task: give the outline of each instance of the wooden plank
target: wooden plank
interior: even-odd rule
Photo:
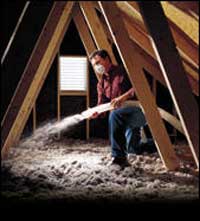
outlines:
[[[184,11],[184,12],[198,20],[199,20],[199,2],[197,1],[180,1],[182,2],[178,1],[169,1],[169,3]]]
[[[2,65],[4,61],[6,56],[7,56],[8,51],[9,51],[11,46],[16,34],[23,19],[25,13],[30,3],[30,1],[27,1],[25,4],[25,5],[21,14],[18,20],[14,30],[10,38],[6,48],[1,59],[1,63]]]
[[[59,46],[63,38],[68,25],[71,18],[71,13],[74,3],[75,2],[55,2],[46,22],[39,38],[28,63],[25,69],[22,77],[17,87],[15,95],[12,100],[8,111],[2,126],[2,149],[1,151],[2,157],[5,157],[9,148],[18,141],[27,120],[31,110],[37,97],[39,93],[50,68],[50,67],[59,48]]]
[[[161,108],[158,108],[162,118],[170,124],[177,130],[184,135],[185,135],[184,131],[179,120],[174,116],[168,112]]]
[[[76,27],[78,31],[84,46],[88,57],[89,57],[91,53],[97,49],[97,48],[91,36],[90,31],[86,23],[79,7],[76,7],[73,15],[73,19],[75,23]]]
[[[112,60],[113,64],[117,64],[117,62],[113,53],[111,45],[109,43],[107,38],[100,21],[97,15],[94,7],[92,2],[88,1],[82,1],[79,3],[84,16],[86,21],[90,29],[92,35],[94,39],[98,49],[106,49],[108,52]]]
[[[36,103],[35,101],[33,108],[33,132],[35,132],[36,128],[37,124],[36,126]]]
[[[159,107],[158,108],[158,109],[162,118],[167,122],[181,133],[184,135],[184,131],[179,120],[174,116],[168,112],[163,109]],[[129,100],[125,102],[124,106],[130,106],[141,107],[142,109],[142,106],[140,102],[139,101],[135,101]]]
[[[89,84],[90,86],[89,75],[89,64],[88,62],[87,69],[87,84],[88,88],[87,86],[86,102],[86,108],[87,110],[90,106],[90,89]],[[86,139],[88,140],[90,137],[90,120],[88,119],[86,119]]]
[[[157,97],[157,82],[155,78],[153,78],[152,87],[152,91],[156,100]]]
[[[61,117],[61,107],[60,102],[61,104],[60,99],[61,101],[60,95],[61,97],[60,90],[60,61],[59,63],[60,55],[60,49],[57,55],[57,121],[60,121]]]
[[[164,164],[168,169],[172,170],[176,169],[179,165],[173,148],[168,135],[166,129],[158,111],[155,100],[152,94],[147,81],[145,77],[142,69],[142,65],[140,59],[140,55],[135,53],[132,49],[132,45],[127,32],[121,16],[121,13],[117,6],[115,2],[99,2],[99,4],[103,13],[110,30],[123,62],[132,83],[136,91],[137,96],[141,103],[146,116],[147,121],[149,125],[161,158]]]
[[[160,66],[162,69],[166,82],[174,103],[188,142],[192,152],[194,158],[198,168],[199,168],[199,119],[199,113],[198,106],[191,92],[187,77],[177,50],[175,44],[174,40],[165,16],[161,5],[157,2],[151,2],[148,6],[144,3],[138,2],[144,20],[147,27],[152,38],[152,42],[159,61]]]
[[[94,42],[90,33],[90,31],[86,23],[79,7],[76,7],[73,15],[73,19],[82,41],[88,57],[89,57],[92,52],[96,50],[97,50],[97,48]],[[94,71],[96,76],[98,80],[100,80],[100,76]]]
[[[60,96],[86,96],[87,95],[87,91],[60,91]]]

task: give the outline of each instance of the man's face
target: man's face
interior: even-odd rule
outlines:
[[[108,58],[109,57],[104,58],[100,57],[102,56],[96,55],[91,59],[91,63],[94,68],[95,65],[99,65],[99,64],[103,66],[104,66],[106,73],[109,69],[111,64]]]

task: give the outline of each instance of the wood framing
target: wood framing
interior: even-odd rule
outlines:
[[[45,24],[41,34],[34,49],[25,69],[22,77],[19,83],[15,93],[5,117],[2,127],[2,139],[1,154],[3,159],[6,155],[8,149],[18,141],[22,132],[31,110],[49,71],[51,65],[59,48],[61,42],[68,27],[69,22],[71,18],[71,13],[73,8],[74,2],[55,2]]]
[[[58,112],[57,111],[58,116],[57,118],[59,122],[61,118],[61,97],[64,96],[81,96],[86,97],[86,107],[84,108],[88,109],[89,108],[90,100],[89,82],[89,65],[87,60],[87,74],[86,79],[87,89],[85,90],[61,90],[60,87],[60,64],[59,60],[61,56],[59,52],[58,59],[58,68],[57,72],[58,76],[58,82],[57,89],[58,87],[57,96],[57,102],[58,108],[57,106]],[[89,119],[86,119],[86,139],[89,139],[90,133],[90,128]],[[87,56],[83,56],[68,55],[63,57],[69,57],[85,57]],[[60,131],[58,135],[60,139],[60,136],[61,135]],[[74,13],[73,11],[73,15],[74,17]]]
[[[74,21],[77,29],[79,33],[84,46],[88,57],[89,57],[92,52],[96,50],[97,50],[97,48],[91,36],[90,31],[86,23],[79,7],[80,6],[77,6],[74,11],[73,18]]]
[[[145,52],[157,62],[157,58],[152,46],[150,39],[147,34],[144,34],[138,26],[134,22],[130,22],[127,18],[127,16],[124,16],[124,21],[130,37],[132,41],[136,42]],[[195,94],[198,95],[199,93],[198,80],[199,82],[198,75],[198,70],[194,70],[198,68],[191,60],[189,62],[188,59],[182,52],[182,58],[184,66],[185,69],[187,73],[187,77],[190,83],[192,89]],[[181,52],[180,49],[179,52]]]
[[[154,96],[156,100],[157,92],[157,80],[166,87],[166,83],[159,65],[157,61],[144,51],[136,42],[132,40],[132,46],[134,50],[134,52],[141,55],[140,60],[143,66],[143,68],[147,70],[153,77],[152,87],[152,91],[154,95]],[[184,132],[181,126],[181,124],[179,120],[177,118],[166,111],[160,108],[159,109],[160,113],[162,118],[174,127],[175,130],[177,130],[184,135]],[[109,31],[109,34],[108,31],[105,23],[104,25],[104,21],[100,18],[102,24],[104,28],[104,30],[106,30],[107,37],[111,38],[112,37]],[[195,83],[193,88],[198,88],[198,85],[196,81],[194,81]],[[111,41],[112,41],[112,39],[108,39]],[[193,78],[189,78],[187,79],[191,79]]]
[[[1,64],[3,64],[4,61],[6,56],[7,56],[8,51],[9,51],[13,41],[20,25],[23,19],[25,13],[30,3],[30,1],[27,1],[25,5],[19,18],[14,30],[10,38],[6,48],[2,56],[1,60]]]
[[[90,106],[90,88],[89,84],[90,85],[89,70],[89,64],[88,62],[87,69],[87,87],[86,102],[86,108],[87,110]],[[86,119],[86,139],[88,140],[90,137],[90,120],[88,119]]]
[[[144,20],[147,27],[152,38],[152,42],[155,51],[169,90],[176,108],[177,112],[182,124],[183,128],[194,158],[198,168],[199,168],[199,119],[199,113],[197,104],[191,92],[189,84],[187,80],[185,71],[182,64],[179,54],[176,48],[175,43],[160,3],[153,2],[148,5],[142,2],[138,3]]]
[[[167,18],[169,23],[170,23],[170,28],[172,32],[172,34],[179,49],[183,52],[189,57],[190,57],[198,66],[199,62],[198,45],[195,44],[184,32],[180,30],[180,28],[171,21],[170,18]],[[138,27],[142,28],[142,32],[147,33],[147,30],[143,22],[143,20],[140,13],[139,8],[137,5],[137,3],[133,1],[129,2],[119,2],[121,1],[117,2],[118,7],[119,7],[123,14],[125,14],[129,16],[130,20],[134,21],[137,23]]]
[[[180,1],[182,2],[176,1],[170,1],[169,3],[184,11],[184,12],[198,20],[199,20],[199,2],[197,1]]]
[[[36,129],[37,124],[36,126],[37,121],[36,123],[37,118],[36,111],[36,103],[35,101],[33,108],[33,133]]]
[[[127,32],[125,28],[121,14],[115,2],[99,2],[100,7],[103,13],[112,35],[118,50],[131,81],[134,86],[137,95],[142,105],[148,123],[150,127],[151,131],[156,143],[159,153],[164,164],[168,169],[173,170],[179,167],[178,161],[168,135],[166,129],[158,111],[155,100],[151,92],[147,81],[145,77],[142,69],[142,65],[140,59],[140,55],[135,53],[132,49],[132,45]]]
[[[174,116],[168,112],[161,108],[158,108],[159,111],[163,119],[173,126],[174,128],[184,135],[185,135],[184,132],[184,131],[179,120]]]
[[[166,121],[177,130],[184,135],[184,132],[180,122],[177,118],[168,112],[163,109],[159,107],[158,108],[158,109],[162,118]],[[130,100],[126,101],[124,105],[127,106],[132,106],[141,107],[142,109],[141,103],[139,101],[135,101]]]
[[[94,42],[90,33],[90,31],[84,19],[83,14],[82,14],[80,9],[79,6],[76,6],[76,7],[73,14],[73,19],[75,23],[77,29],[79,33],[85,49],[88,57],[89,57],[92,52],[96,50],[97,50],[97,48]],[[100,79],[100,78],[98,74],[94,71],[96,76],[99,81]]]
[[[148,36],[143,34],[137,27],[134,27],[134,23],[126,22],[125,23],[130,36],[131,40],[137,43],[150,57],[151,60],[151,58],[154,59],[158,63],[156,55],[153,50],[153,48],[150,41]],[[190,83],[192,89],[195,94],[197,95],[199,94],[199,90],[198,83],[199,82],[198,78],[197,69],[195,72],[195,67],[184,58],[182,57],[184,67],[187,73],[187,77]]]
[[[133,20],[129,20],[131,19],[126,15],[128,14],[124,14],[123,17],[125,24],[126,27],[128,31],[130,39],[132,40],[132,45],[133,43],[134,50],[143,55],[141,58],[143,61],[143,67],[157,80],[166,87],[166,83],[161,70],[151,43],[147,34],[143,31],[141,29],[137,23]],[[198,73],[197,69],[195,72],[194,67],[189,67],[193,64],[189,64],[184,57],[183,59],[183,63],[187,73],[187,77],[189,81],[191,87],[194,94],[198,96],[199,94],[199,84]],[[100,11],[100,8],[94,3],[95,7],[99,9]],[[105,26],[103,21],[101,18],[101,23]]]
[[[109,43],[107,38],[100,21],[97,15],[94,7],[92,2],[88,1],[86,2],[82,1],[79,3],[84,16],[87,23],[89,27],[93,37],[98,49],[106,49],[108,52],[114,64],[117,64],[117,62],[113,53],[111,45]]]
[[[59,122],[61,117],[60,102],[60,98],[61,94],[59,93],[61,93],[60,88],[60,67],[59,62],[60,54],[60,50],[57,55],[57,119]]]

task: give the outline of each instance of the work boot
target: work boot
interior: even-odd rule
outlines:
[[[151,139],[147,139],[149,140],[145,143],[141,143],[140,148],[143,154],[145,152],[151,154],[152,153],[156,153],[157,151],[156,145],[155,144],[153,140]]]
[[[127,157],[113,157],[112,160],[111,165],[118,165],[123,168],[131,166],[131,165],[128,161]]]

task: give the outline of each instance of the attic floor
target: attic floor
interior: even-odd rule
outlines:
[[[138,156],[131,154],[130,159],[131,166],[122,170],[117,166],[110,166],[110,146],[107,140],[96,139],[92,139],[88,141],[70,139],[66,139],[61,141],[51,141],[39,142],[32,140],[23,141],[16,147],[11,148],[7,159],[2,162],[2,196],[7,202],[11,201],[18,202],[37,202],[37,200],[62,200],[67,202],[80,201],[84,202],[85,200],[105,202],[113,201],[140,202],[149,201],[147,202],[166,201],[192,201],[198,199],[199,189],[199,177],[191,172],[194,166],[192,162],[183,161],[180,171],[167,171],[164,167],[158,154],[145,154]],[[174,147],[181,152],[187,147],[183,145]]]

